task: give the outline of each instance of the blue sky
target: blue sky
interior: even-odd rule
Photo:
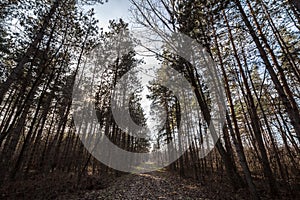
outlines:
[[[129,12],[130,4],[129,0],[110,0],[106,3],[102,4],[97,4],[93,6],[88,6],[88,8],[92,8],[93,7],[95,9],[96,17],[99,21],[99,26],[107,30],[107,28],[109,20],[122,18],[125,22],[129,22],[128,18],[130,13]]]

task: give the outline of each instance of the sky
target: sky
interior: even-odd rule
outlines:
[[[108,31],[109,20],[113,20],[113,19],[117,20],[121,18],[128,23],[130,22],[131,14],[129,10],[131,6],[130,0],[110,0],[106,3],[102,4],[98,4],[91,6],[87,6],[87,9],[94,8],[95,12],[95,16],[99,21],[99,27],[103,28],[106,31]],[[150,111],[150,106],[152,102],[145,97],[149,92],[146,86],[149,81],[153,80],[154,72],[149,69],[154,66],[158,67],[158,64],[155,58],[149,57],[138,56],[138,58],[143,59],[146,63],[142,66],[138,66],[141,71],[139,74],[144,89],[141,94],[142,95],[142,99],[141,103],[146,115],[148,127],[152,130],[156,123],[152,118],[151,120]]]
[[[99,26],[103,28],[104,28],[106,31],[109,24],[109,20],[122,18],[126,22],[130,21],[129,20],[130,13],[129,11],[130,7],[130,3],[129,0],[110,0],[106,3],[102,4],[98,4],[91,6],[86,7],[89,8],[94,8],[95,10],[96,16],[99,21]]]

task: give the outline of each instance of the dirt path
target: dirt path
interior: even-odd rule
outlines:
[[[97,199],[114,200],[119,199],[134,200],[149,199],[153,200],[162,199],[182,199],[186,200],[191,199],[209,199],[204,197],[206,192],[201,190],[201,186],[195,183],[191,183],[191,181],[182,179],[178,176],[162,170],[143,174],[134,175],[132,174],[123,176],[119,178],[109,187],[105,189],[85,192],[79,195],[73,196],[63,197],[59,199],[86,199],[88,200]]]

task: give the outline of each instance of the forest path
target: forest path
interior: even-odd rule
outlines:
[[[100,190],[88,191],[79,195],[72,197],[68,196],[67,199],[84,199],[89,200],[96,199],[115,200],[119,199],[126,200],[135,200],[148,199],[153,200],[162,199],[182,199],[186,200],[191,199],[198,199],[203,200],[209,198],[205,198],[205,194],[207,194],[200,185],[201,184],[192,183],[191,180],[183,179],[176,175],[164,170],[161,170],[152,172],[140,174],[133,174],[125,175],[117,179],[107,188]]]

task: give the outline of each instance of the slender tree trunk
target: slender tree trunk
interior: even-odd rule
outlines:
[[[269,60],[266,52],[263,47],[250,22],[239,0],[235,0],[237,6],[242,16],[244,22],[249,30],[250,34],[252,37],[256,45],[269,73],[277,91],[278,91],[279,96],[283,103],[291,120],[291,122],[295,129],[297,136],[299,136],[299,142],[300,140],[300,116],[298,119],[297,117],[297,113],[294,109],[290,102],[274,70],[272,65]]]
[[[24,65],[29,62],[31,56],[35,54],[35,53],[38,49],[37,48],[38,45],[42,40],[44,36],[45,31],[49,25],[50,21],[58,8],[61,1],[59,0],[55,0],[53,4],[50,9],[49,13],[44,16],[44,20],[42,25],[29,47],[26,51],[24,55],[12,72],[5,82],[1,84],[0,91],[0,104],[1,104],[6,93],[9,89],[12,84],[22,76],[24,68]]]
[[[261,4],[266,15],[269,23],[273,32],[276,37],[277,41],[281,48],[283,53],[284,53],[285,57],[288,61],[291,69],[300,84],[300,70],[296,63],[295,62],[294,58],[293,58],[288,46],[282,37],[279,30],[277,28],[264,2],[262,1],[259,3]]]
[[[249,113],[251,120],[251,125],[253,129],[255,136],[260,152],[265,176],[268,178],[268,182],[270,187],[270,189],[273,194],[277,194],[278,190],[276,185],[276,181],[272,173],[267,154],[263,140],[259,122],[260,120],[258,116],[256,108],[253,97],[252,98],[251,90],[248,84],[248,81],[245,74],[240,60],[238,54],[230,28],[228,22],[225,17],[225,19],[227,24],[229,36],[234,53],[240,73],[242,77],[246,90],[247,94]]]
[[[258,31],[259,36],[261,37],[264,44],[266,48],[270,54],[274,64],[277,67],[279,76],[281,80],[282,84],[280,82],[277,76],[272,76],[270,71],[273,71],[272,73],[275,73],[273,69],[271,66],[268,70],[275,85],[275,88],[277,84],[277,89],[282,100],[287,110],[289,117],[297,135],[299,138],[299,142],[300,140],[300,114],[298,106],[295,100],[292,92],[290,89],[283,70],[278,61],[274,52],[271,48],[267,40],[267,39],[263,33],[261,28],[256,17],[253,9],[249,1],[249,0],[246,1],[251,13]],[[266,56],[264,61],[266,61],[270,63],[267,57]],[[265,53],[264,49],[262,49]],[[280,87],[280,91],[278,90]],[[256,35],[255,33],[253,36]],[[261,46],[260,42],[259,43]]]
[[[210,128],[210,133],[216,143],[216,146],[220,154],[225,165],[225,168],[227,172],[229,178],[230,178],[232,186],[235,188],[239,188],[244,186],[244,184],[240,176],[236,170],[235,162],[230,159],[231,156],[225,151],[225,150],[222,144],[218,138],[217,139],[217,134],[215,129],[212,125]],[[191,69],[189,65],[187,67],[188,74],[190,78],[191,82],[191,84],[195,89],[195,94],[207,125],[210,125],[211,117],[209,109],[204,99],[203,100],[204,95],[202,89],[198,86],[192,67]]]
[[[231,130],[230,132],[240,161],[240,163],[243,169],[249,189],[254,200],[255,199],[260,199],[255,186],[252,179],[251,174],[244,152],[241,139],[240,134],[239,128],[236,116],[233,102],[230,89],[229,84],[228,78],[225,70],[222,57],[219,48],[218,44],[217,37],[214,30],[215,39],[215,43],[217,47],[217,51],[220,62],[221,69],[223,73],[225,86],[225,90],[227,95],[228,100],[232,118],[235,132],[234,136],[233,129],[231,123],[231,121],[228,113],[226,113],[226,118],[229,126]],[[225,13],[223,11],[223,13],[227,26],[229,26],[227,20]]]

